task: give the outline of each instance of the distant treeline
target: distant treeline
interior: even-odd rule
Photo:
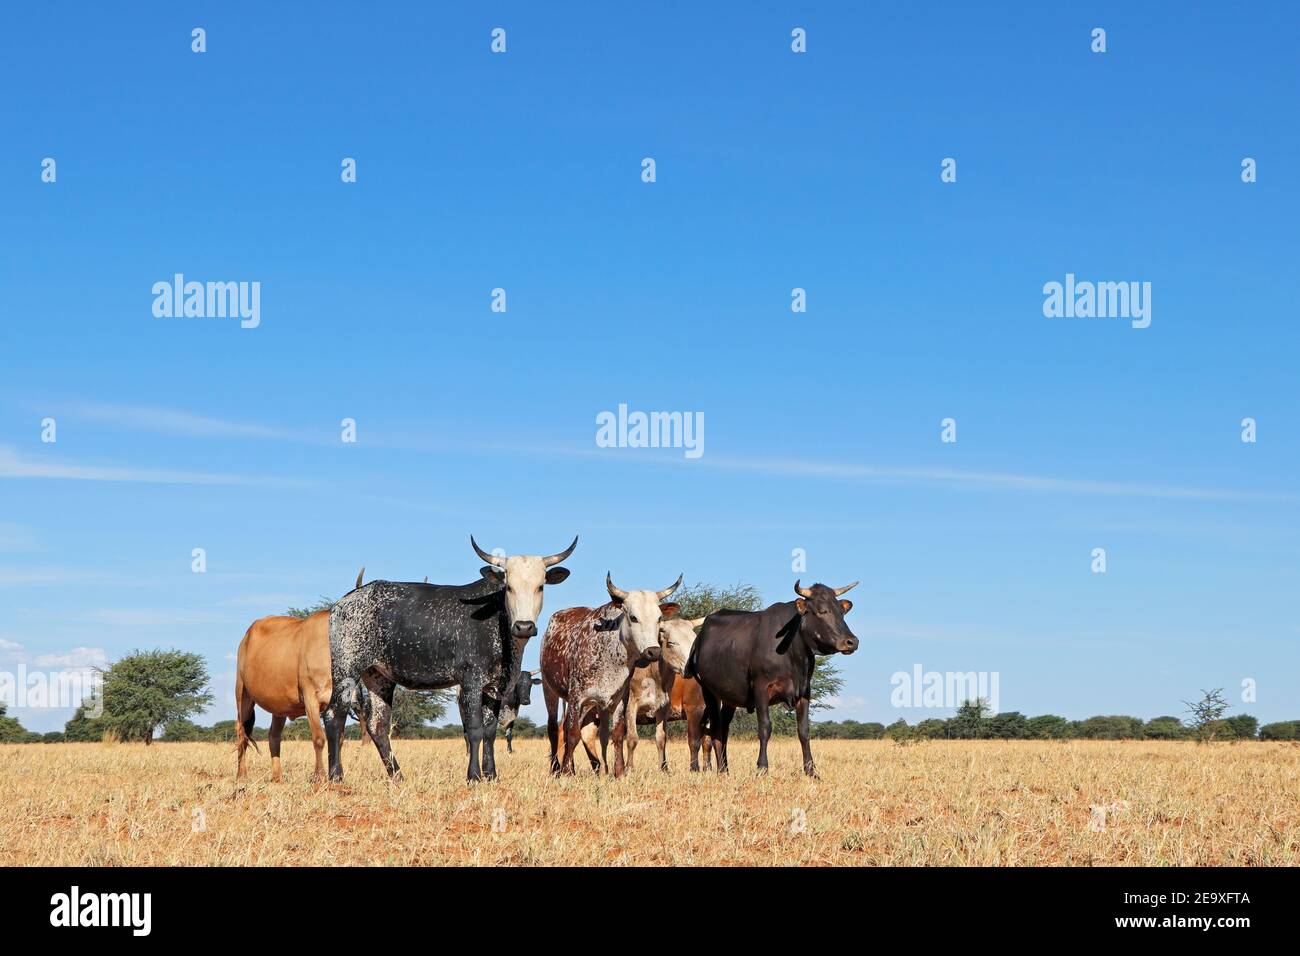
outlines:
[[[963,718],[927,719],[912,725],[901,719],[890,724],[850,720],[813,722],[812,736],[822,739],[891,739],[898,742],[938,739],[1063,740],[1080,739],[1107,740],[1237,740],[1300,741],[1300,720],[1271,723],[1261,727],[1253,716],[1244,714],[1224,719],[1202,734],[1175,716],[1162,716],[1149,720],[1128,716],[1098,716],[1075,721],[1051,714],[1027,718],[1017,711],[981,717],[977,724]],[[41,734],[27,731],[0,709],[0,743],[98,742],[106,736],[102,728],[73,720],[65,730]],[[165,724],[159,740],[169,742],[235,742],[235,720],[226,720],[204,727],[184,719]],[[420,725],[402,728],[401,739],[460,739],[463,733],[459,723],[438,726]],[[518,739],[545,739],[546,728],[523,716],[517,719],[513,735]],[[284,740],[310,740],[310,732],[305,718],[286,724]],[[359,725],[349,721],[344,735],[351,740],[360,740]],[[670,737],[684,736],[684,723],[669,724]],[[653,726],[643,725],[638,728],[641,737],[653,736]],[[256,740],[266,740],[266,727],[257,727],[253,735]],[[732,735],[744,738],[753,734],[742,727]],[[782,736],[793,735],[792,729],[781,728],[776,732]]]

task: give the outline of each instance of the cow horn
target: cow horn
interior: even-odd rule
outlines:
[[[488,553],[482,550],[477,544],[471,534],[471,544],[478,556],[483,560],[489,564],[496,567],[503,567],[505,563],[505,559]]]
[[[810,588],[802,588],[800,585],[800,580],[797,580],[793,590],[800,596],[806,598],[812,598],[812,592]]]
[[[365,568],[364,565],[360,570],[357,576],[355,585],[353,589],[358,589],[362,586]]]
[[[657,599],[661,601],[665,600],[675,592],[681,586],[684,574],[681,574],[675,583],[671,586],[657,592]]]
[[[559,564],[570,556],[576,547],[579,537],[575,535],[573,541],[569,547],[562,552],[543,558],[544,567],[550,567]]]
[[[539,669],[532,670],[528,672],[530,677],[534,677],[541,673],[540,667]]]
[[[628,592],[617,588],[613,583],[609,572],[607,570],[607,578],[606,583],[609,594],[615,599],[621,601],[625,600],[628,596]]]
[[[692,628],[697,628],[703,625],[707,617],[701,617],[696,619],[687,621]]]
[[[847,586],[835,589],[834,592],[836,596],[842,595],[858,585],[860,581],[856,581]]]

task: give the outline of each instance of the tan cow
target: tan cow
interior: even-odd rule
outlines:
[[[704,618],[693,620],[672,617],[661,620],[659,641],[662,652],[660,661],[635,669],[629,687],[629,713],[634,713],[637,724],[655,724],[655,739],[659,753],[661,770],[668,771],[666,755],[666,724],[671,721],[686,720],[691,771],[699,771],[699,751],[703,740],[705,769],[711,769],[710,751],[711,741],[702,732],[702,722],[705,709],[703,695],[697,681],[681,676],[696,636],[695,629],[703,624]],[[628,751],[626,763],[628,771],[632,768],[637,741],[637,733],[629,731],[626,737]]]
[[[329,610],[320,610],[305,618],[286,616],[268,616],[255,621],[246,632],[238,648],[235,690],[237,751],[237,777],[246,776],[245,755],[250,743],[257,749],[251,735],[255,721],[254,706],[258,706],[272,714],[268,738],[273,781],[281,781],[280,742],[286,720],[306,716],[310,727],[316,760],[315,779],[319,781],[324,777],[323,751],[326,741],[319,711],[329,703],[333,690],[329,638]],[[357,577],[357,588],[361,585],[364,567]]]

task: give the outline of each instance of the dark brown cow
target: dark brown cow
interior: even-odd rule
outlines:
[[[597,608],[569,608],[552,614],[540,648],[543,689],[547,710],[552,773],[573,774],[573,756],[583,724],[595,722],[606,740],[611,722],[616,746],[614,775],[621,776],[624,772],[622,741],[627,731],[626,709],[629,681],[635,667],[657,661],[661,653],[658,641],[661,618],[677,614],[677,605],[661,603],[679,587],[682,579],[662,591],[618,589],[607,574],[606,587],[613,600]],[[563,759],[559,758],[557,713],[560,698],[567,702]]]
[[[812,677],[818,655],[854,652],[860,644],[843,619],[853,604],[838,597],[858,584],[834,589],[818,583],[805,590],[796,582],[797,601],[776,604],[757,612],[721,610],[707,616],[703,628],[692,649],[685,673],[699,680],[705,697],[706,725],[714,737],[715,754],[719,772],[728,771],[727,744],[729,725],[738,706],[756,712],[759,736],[759,770],[767,769],[767,744],[771,731],[770,704],[783,703],[795,709],[805,771],[810,776],[817,777],[810,747],[809,707]]]

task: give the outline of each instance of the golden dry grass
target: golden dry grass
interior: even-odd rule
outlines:
[[[671,775],[654,770],[654,743],[641,742],[636,770],[622,781],[589,774],[558,780],[548,776],[545,741],[518,741],[514,755],[499,753],[500,781],[471,787],[464,782],[464,749],[460,741],[399,741],[394,745],[407,777],[399,787],[388,784],[373,750],[348,741],[344,753],[347,781],[329,790],[312,786],[310,743],[284,744],[285,783],[271,784],[267,754],[250,753],[251,777],[236,785],[232,748],[218,744],[0,746],[0,865],[431,865],[571,864],[1052,865],[1295,865],[1300,862],[1300,747],[1269,743],[1200,746],[1169,742],[930,742],[906,747],[878,741],[815,741],[822,781],[801,776],[797,742],[774,742],[771,773],[759,778],[752,769],[756,743],[733,739],[731,776],[688,773],[682,741],[670,741]],[[1108,807],[1105,829],[1093,830],[1093,806]],[[497,808],[504,810],[504,833],[492,828]]]

